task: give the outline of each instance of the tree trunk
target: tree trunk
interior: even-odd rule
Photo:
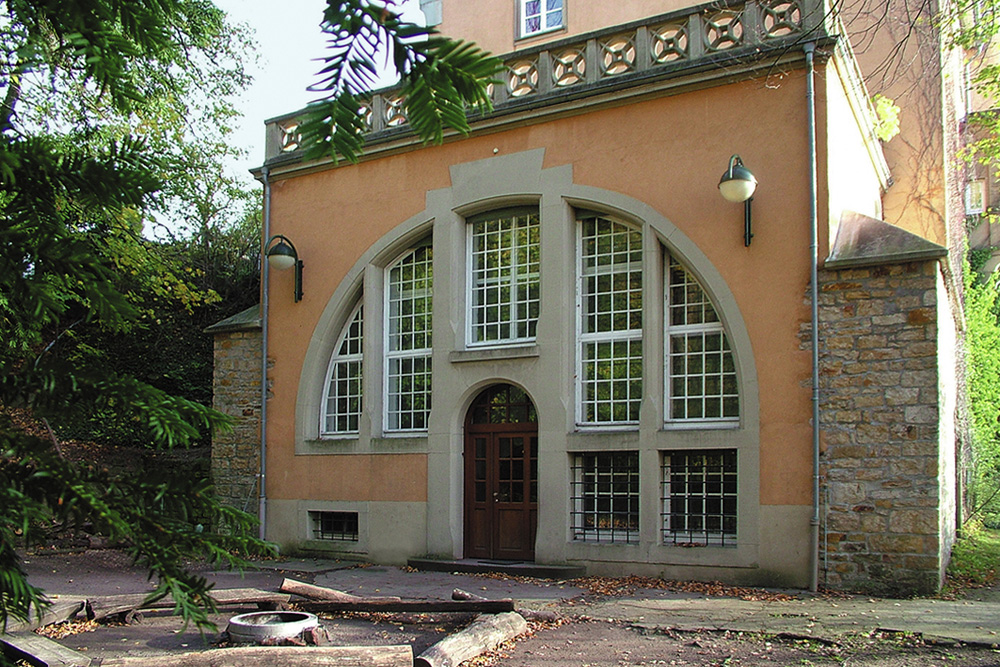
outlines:
[[[477,618],[473,623],[463,630],[453,634],[427,649],[414,660],[414,667],[457,667],[460,663],[478,656],[521,634],[527,630],[527,624],[523,617],[514,612],[492,615],[484,615]]]

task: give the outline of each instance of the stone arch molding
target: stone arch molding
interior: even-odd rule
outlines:
[[[314,329],[305,355],[296,404],[296,454],[318,454],[357,449],[357,442],[319,439],[319,418],[327,369],[341,329],[358,297],[363,294],[369,304],[382,293],[382,273],[385,266],[410,245],[431,233],[435,242],[435,292],[439,280],[464,281],[465,244],[447,243],[439,255],[439,239],[447,241],[449,229],[462,224],[466,216],[504,206],[537,203],[544,219],[550,216],[570,219],[572,208],[582,208],[611,215],[639,226],[649,240],[655,239],[676,256],[693,272],[713,300],[726,327],[735,356],[741,390],[741,429],[754,433],[759,429],[758,383],[748,330],[735,298],[724,279],[700,248],[659,211],[629,196],[600,188],[572,183],[572,165],[543,168],[544,152],[542,148],[451,166],[451,186],[426,193],[426,209],[395,227],[361,255],[331,296]],[[365,308],[365,353],[367,359],[375,338],[381,338],[381,309],[371,312]],[[456,322],[434,315],[435,349],[445,337],[450,348],[453,339],[439,335],[440,328],[460,330]],[[439,425],[450,431],[462,417],[450,416]],[[377,380],[376,390],[380,390],[381,382],[366,370],[365,391]],[[374,425],[362,426],[362,436],[371,434]],[[476,395],[470,388],[468,396]]]

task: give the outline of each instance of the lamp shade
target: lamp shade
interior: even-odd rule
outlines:
[[[745,167],[738,156],[733,156],[730,161],[730,166],[723,175],[718,186],[721,194],[726,200],[735,203],[743,202],[752,197],[757,185],[757,181],[753,174]]]
[[[294,266],[297,260],[297,254],[293,248],[282,240],[277,244],[268,250],[267,255],[268,263],[273,269],[282,270],[290,268]]]

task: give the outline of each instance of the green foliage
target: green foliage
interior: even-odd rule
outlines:
[[[966,525],[964,534],[954,546],[947,573],[948,577],[947,592],[954,594],[972,588],[978,588],[996,585],[1000,579],[1000,530],[990,529],[976,523]]]
[[[167,137],[181,137],[187,97],[194,90],[224,90],[239,83],[238,68],[225,73],[220,63],[233,52],[223,12],[204,0],[161,0],[152,4],[109,0],[70,0],[56,3],[7,2],[0,28],[0,88],[0,344],[0,407],[25,407],[47,423],[106,416],[132,425],[136,437],[156,447],[188,446],[209,431],[228,426],[224,415],[137,378],[130,368],[115,368],[94,337],[121,336],[147,329],[168,302],[185,313],[209,306],[218,298],[195,283],[191,268],[140,238],[143,218],[164,206],[164,183],[180,162],[161,148]],[[237,554],[269,548],[252,536],[252,517],[221,506],[203,479],[149,476],[118,479],[63,459],[57,438],[29,435],[0,411],[0,625],[10,618],[24,618],[45,603],[41,591],[27,583],[14,546],[32,538],[40,521],[88,522],[126,546],[158,581],[153,597],[172,593],[186,621],[207,625],[208,582],[185,572],[183,562],[191,557],[236,564]]]
[[[328,155],[335,159],[339,155],[352,162],[358,162],[364,143],[365,124],[360,100],[373,86],[378,68],[375,59],[380,47],[387,50],[387,62],[401,78],[404,111],[412,128],[426,142],[441,142],[446,128],[451,128],[464,135],[470,131],[466,108],[482,111],[492,108],[487,88],[501,68],[499,60],[475,46],[439,36],[433,28],[425,28],[402,20],[393,9],[393,0],[380,3],[369,0],[329,0],[321,28],[329,36],[330,52],[320,73],[321,79],[312,89],[327,94],[326,98],[310,105],[305,119],[300,128],[301,142],[307,149],[307,159]]]
[[[872,99],[878,121],[875,130],[876,135],[881,141],[886,142],[890,140],[899,133],[900,125],[899,117],[900,109],[893,100],[877,93]]]
[[[994,273],[984,278],[973,272],[967,262],[965,296],[967,377],[972,431],[972,474],[968,491],[972,515],[1000,515],[1000,392],[1000,326],[1000,301],[997,296],[1000,285],[1000,274]]]

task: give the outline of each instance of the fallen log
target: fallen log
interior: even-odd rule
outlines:
[[[518,614],[514,612],[480,616],[474,622],[464,629],[447,637],[429,648],[414,659],[414,667],[455,667],[465,661],[476,657],[527,631],[527,622]]]
[[[359,601],[344,602],[330,601],[311,601],[297,602],[296,606],[305,611],[314,612],[383,612],[387,613],[402,612],[421,612],[498,613],[514,611],[514,601],[509,599],[499,600],[475,601],[424,600],[401,600],[363,599]]]
[[[100,667],[272,667],[277,664],[286,667],[411,667],[413,663],[412,649],[409,645],[396,646],[251,647],[224,648],[195,653],[134,657],[104,658]]]
[[[362,597],[337,590],[318,586],[286,578],[283,581],[279,590],[283,593],[292,594],[312,600],[321,600],[341,602],[357,602],[369,600],[401,601],[400,597],[390,596]]]
[[[520,608],[514,610],[527,620],[543,622],[556,622],[562,617],[556,612],[552,611]],[[488,598],[456,588],[452,593],[452,600],[465,600],[486,601]]]
[[[175,605],[171,596],[146,604],[147,594],[125,594],[123,595],[103,596],[88,599],[86,603],[87,620],[98,620],[117,615],[128,615],[139,609],[172,609]],[[210,591],[210,595],[218,606],[227,606],[245,604],[256,604],[263,610],[275,610],[288,604],[290,596],[286,594],[270,592],[252,588],[228,589]]]

